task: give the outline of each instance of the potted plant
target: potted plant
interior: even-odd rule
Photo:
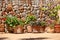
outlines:
[[[49,33],[53,33],[54,31],[54,26],[55,26],[53,22],[52,24],[48,25],[45,30],[45,31]]]
[[[33,33],[37,33],[40,32],[40,21],[36,22],[34,22],[32,23]]]
[[[56,11],[57,9],[57,13],[58,19],[57,17],[56,23],[54,28],[54,32],[59,33],[60,33],[60,5],[57,5],[55,8]]]
[[[36,22],[36,23],[33,29],[37,31],[37,32],[41,32],[41,33],[45,31],[46,23],[45,21],[41,20],[37,21]]]
[[[44,32],[45,30],[46,22],[44,21],[36,21],[33,25],[33,31],[34,33],[39,32]]]
[[[18,19],[18,24],[15,28],[14,26],[14,33],[23,33],[24,31],[24,24],[25,22],[24,21],[20,19],[19,21]]]
[[[60,22],[59,21],[55,24],[54,31],[56,33],[60,33]]]
[[[7,16],[6,19],[5,24],[6,22],[7,29],[9,32],[13,32],[13,28],[15,25],[14,19],[13,16],[9,17],[11,16]]]
[[[54,32],[55,20],[52,20],[50,19],[46,21],[46,27],[45,32],[52,33]]]
[[[26,18],[25,24],[27,24],[27,32],[30,32],[28,33],[32,32],[33,28],[32,30],[32,24],[36,19],[37,18],[33,15],[28,15]]]
[[[20,20],[18,20],[18,18],[14,16],[10,17],[8,16],[5,23],[7,24],[7,28],[9,32],[18,33],[22,33],[23,31],[24,21]]]
[[[45,32],[46,22],[45,21],[41,21],[40,24],[40,32]]]

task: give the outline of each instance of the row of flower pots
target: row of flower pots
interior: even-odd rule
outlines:
[[[55,29],[51,29],[50,27],[43,28],[45,27],[35,26],[31,27],[33,26],[26,26],[28,27],[26,29],[23,29],[25,28],[19,25],[17,27],[11,28],[13,27],[8,27],[7,29],[9,33],[27,33],[25,32],[32,33],[41,33],[45,32],[52,33],[60,33],[60,25],[57,25],[53,28]],[[2,25],[0,28],[0,32],[5,32],[5,29]],[[47,30],[44,29],[48,28],[47,29]]]
[[[6,16],[5,24],[1,23],[3,24],[0,24],[0,32],[6,32],[6,30],[10,33],[26,33],[26,32],[30,33],[34,32],[35,33],[39,33],[48,32],[55,33],[53,32],[60,33],[60,24],[54,24],[54,23],[50,21],[50,24],[45,21],[40,21],[42,20],[37,21],[35,16],[33,15],[28,15],[26,18],[26,20],[21,20],[23,19],[18,20],[18,18],[14,16]]]

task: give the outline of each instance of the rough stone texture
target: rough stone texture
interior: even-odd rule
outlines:
[[[9,3],[12,3],[13,7],[13,11],[17,14],[21,14],[19,13],[23,14],[20,16],[26,17],[28,13],[30,13],[34,14],[37,18],[37,19],[40,17],[39,13],[40,15],[40,0],[35,0],[37,1],[31,0],[27,1],[29,0],[25,0],[25,2],[22,0],[8,0],[10,1],[6,0],[4,1],[0,0],[0,6],[1,4],[0,9],[1,7],[0,11],[4,11]],[[22,5],[24,8],[23,13],[21,13],[19,9]],[[47,1],[43,1],[43,4],[45,4],[49,1],[45,0]],[[33,5],[29,5],[28,1],[29,3],[29,1],[33,3],[30,3]],[[47,13],[46,16],[45,16],[42,18],[47,17]],[[50,1],[52,2],[53,0]],[[42,14],[42,16],[43,16],[43,15]],[[46,19],[47,18],[45,18],[45,19]]]

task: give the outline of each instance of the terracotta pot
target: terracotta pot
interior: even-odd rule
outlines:
[[[7,29],[9,33],[13,33],[13,28],[8,26]]]
[[[13,33],[13,27],[6,24],[6,28],[9,33]]]
[[[32,26],[28,25],[27,28],[27,32],[30,33],[32,32]]]
[[[14,28],[14,33],[23,33],[24,31],[24,30],[23,26],[18,25],[18,26]]]
[[[54,33],[54,29],[49,27],[46,27],[45,32],[52,33]]]
[[[38,26],[33,26],[33,32],[35,33],[40,32],[40,27]]]
[[[56,24],[54,28],[54,30],[56,33],[60,33],[60,25],[58,24]]]
[[[0,32],[4,32],[5,30],[4,24],[0,24]]]
[[[45,32],[45,27],[37,26],[33,26],[33,32],[39,33],[39,32],[43,33],[41,32]]]
[[[40,31],[41,33],[45,32],[45,27],[40,26]]]
[[[0,30],[0,32],[4,32],[5,30],[6,29],[1,27]]]

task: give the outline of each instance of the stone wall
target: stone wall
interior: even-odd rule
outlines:
[[[0,0],[0,14],[4,11],[6,10],[8,4],[12,4],[13,13],[14,11],[16,15],[17,14],[23,16],[21,17],[26,17],[27,15],[27,14],[31,13],[37,17],[38,20],[40,17],[41,12],[40,8],[41,4],[40,6],[41,2],[41,0]],[[42,1],[43,4],[42,3],[42,7],[44,5],[45,7],[47,3],[48,4],[50,1],[53,2],[55,1],[49,0],[51,1],[45,0],[47,1]],[[44,19],[48,17],[46,13],[46,16],[43,12],[42,15]],[[6,12],[8,15],[11,15],[9,14],[10,12],[7,13],[8,12]]]

